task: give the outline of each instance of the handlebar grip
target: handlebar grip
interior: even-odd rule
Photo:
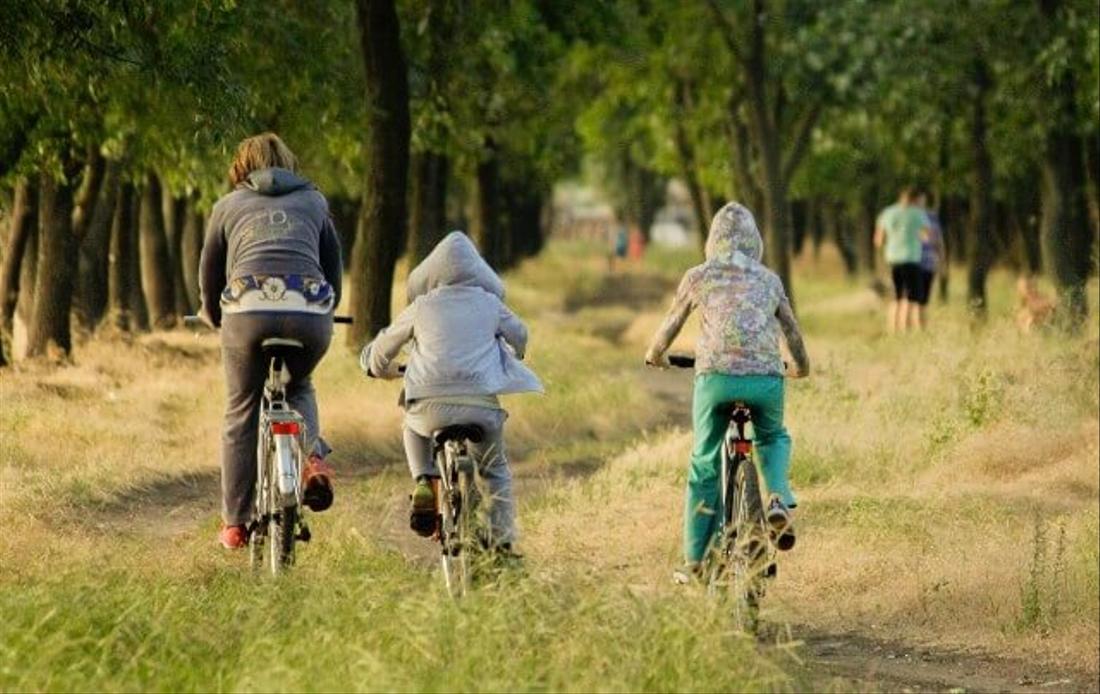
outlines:
[[[192,329],[205,329],[209,327],[198,315],[186,315],[182,317],[183,326]]]
[[[669,354],[668,357],[669,365],[680,368],[694,368],[696,360],[694,356],[680,355]]]
[[[341,316],[337,315],[333,317],[334,323],[343,324],[353,324],[353,317],[349,316]]]

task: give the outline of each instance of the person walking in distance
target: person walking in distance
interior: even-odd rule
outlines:
[[[890,334],[907,331],[911,320],[915,325],[916,319],[909,316],[917,310],[915,300],[919,293],[920,280],[921,240],[922,234],[927,234],[927,218],[923,210],[914,203],[915,191],[909,186],[901,191],[897,202],[884,209],[877,218],[874,239],[875,247],[883,249],[886,262],[890,267],[894,288],[894,297],[888,309],[887,320],[887,329]]]
[[[927,328],[928,316],[928,307],[935,279],[946,258],[946,250],[942,228],[938,215],[928,207],[928,193],[922,190],[916,195],[915,205],[925,213],[925,228],[921,235],[921,256],[919,264],[920,279],[914,299],[915,306],[910,309],[910,326],[922,329]]]

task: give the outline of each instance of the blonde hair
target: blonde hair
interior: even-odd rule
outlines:
[[[230,185],[235,187],[246,179],[251,172],[259,169],[275,167],[296,171],[297,163],[295,155],[275,133],[266,132],[244,139],[238,146],[228,172]]]

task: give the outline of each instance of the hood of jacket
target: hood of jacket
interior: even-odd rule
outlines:
[[[504,285],[500,278],[480,255],[476,247],[466,234],[460,231],[453,231],[444,238],[418,266],[411,271],[406,282],[407,298],[410,303],[417,298],[438,288],[455,286],[478,287],[504,300]]]
[[[737,256],[743,256],[753,261],[760,262],[763,256],[763,242],[752,213],[744,206],[734,201],[723,206],[715,215],[711,224],[705,248],[705,254],[708,262],[743,264]]]
[[[252,171],[239,186],[267,196],[281,196],[298,190],[309,189],[313,187],[310,182],[291,171],[283,168],[265,168]]]

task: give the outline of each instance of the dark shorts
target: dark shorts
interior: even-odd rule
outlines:
[[[921,271],[918,263],[904,263],[891,266],[892,277],[895,291],[895,300],[906,299],[916,301],[919,295],[921,280]]]
[[[916,292],[910,295],[910,299],[914,302],[922,306],[927,305],[929,301],[935,276],[935,272],[919,269],[919,279]]]

